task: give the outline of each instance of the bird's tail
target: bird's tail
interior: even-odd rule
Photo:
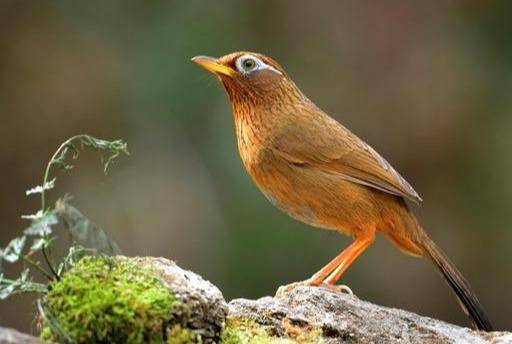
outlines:
[[[448,284],[456,295],[463,310],[470,319],[475,327],[479,330],[488,331],[492,331],[493,327],[477,297],[464,277],[440,248],[429,238],[425,232],[421,229],[420,239],[416,240],[418,245],[423,249],[425,257],[429,258],[439,270]]]

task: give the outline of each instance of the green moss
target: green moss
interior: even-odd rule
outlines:
[[[297,343],[308,344],[319,344],[324,343],[322,336],[322,331],[319,329],[301,331],[294,334],[289,334],[284,337],[279,337],[271,334],[271,327],[259,324],[254,321],[246,319],[229,319],[221,335],[221,344],[293,344]]]
[[[58,281],[53,284],[44,301],[51,322],[58,324],[59,331],[47,321],[41,335],[41,339],[57,341],[62,340],[63,333],[78,343],[139,343],[143,342],[158,343],[165,341],[166,329],[173,317],[173,310],[178,303],[161,280],[156,277],[150,270],[123,259],[103,257],[85,257]]]
[[[276,337],[273,338],[269,335],[267,326],[261,325],[253,321],[244,319],[229,319],[227,324],[221,335],[221,343],[226,344],[245,344],[249,343],[254,344],[272,343],[273,344],[285,344],[292,343],[291,341]]]
[[[179,325],[175,325],[167,331],[167,344],[184,344],[197,343],[201,343],[201,337],[189,329],[183,328]]]

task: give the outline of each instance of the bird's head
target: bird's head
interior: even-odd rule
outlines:
[[[303,98],[302,94],[288,76],[284,70],[277,62],[270,58],[258,53],[246,52],[236,52],[217,58],[205,56],[196,56],[191,60],[217,76],[223,85],[230,98],[235,108],[270,104],[277,102],[292,101],[294,97]]]

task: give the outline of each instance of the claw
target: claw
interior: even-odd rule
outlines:
[[[296,282],[282,286],[279,287],[275,295],[276,298],[281,298],[287,293],[291,291],[297,287],[302,286],[311,286],[313,285],[309,283],[308,284],[309,280],[305,280],[305,281]]]
[[[275,295],[276,298],[282,298],[286,294],[296,288],[300,286],[304,286],[321,287],[337,293],[343,293],[351,295],[355,295],[349,286],[343,285],[331,285],[324,283],[319,284],[314,282],[310,279],[307,280],[293,283],[279,287]]]
[[[321,284],[320,286],[328,289],[337,293],[342,293],[351,295],[355,295],[354,294],[350,287],[346,285],[335,285]]]

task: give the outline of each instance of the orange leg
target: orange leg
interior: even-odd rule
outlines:
[[[337,256],[333,259],[320,270],[317,272],[306,281],[308,285],[316,286],[321,284],[336,268],[338,266],[346,259],[348,248],[343,251]]]
[[[323,285],[338,290],[342,290],[351,294],[353,292],[346,286],[332,287],[339,279],[343,273],[354,260],[373,242],[375,235],[375,230],[371,230],[356,238],[354,242],[320,270],[307,280],[300,282],[296,282],[288,285],[282,286],[277,291],[276,296],[280,297],[296,287],[301,285],[318,286]]]
[[[375,236],[373,231],[372,233],[359,237],[336,258],[341,257],[340,261],[337,267],[330,274],[325,280],[324,278],[324,283],[330,285],[334,285],[339,280],[341,276],[346,270],[353,262],[373,241]]]

